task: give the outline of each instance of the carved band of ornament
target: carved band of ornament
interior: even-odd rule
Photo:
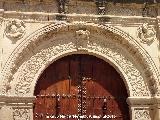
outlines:
[[[14,108],[13,111],[13,120],[30,120],[30,110],[28,109],[23,109],[21,108],[17,109],[19,108]]]
[[[123,40],[123,42],[119,44],[123,44],[123,48],[124,47],[129,50],[129,51],[134,57],[139,59],[138,61],[142,62],[144,68],[148,70],[146,70],[147,74],[146,75],[149,80],[150,81],[155,84],[154,85],[155,86],[150,86],[153,87],[154,89],[151,88],[153,92],[153,94],[157,93],[157,95],[159,95],[157,89],[158,91],[158,83],[157,84],[156,86],[155,82],[157,81],[157,83],[159,81],[159,77],[158,79],[159,74],[157,69],[151,57],[143,48],[139,47],[138,43],[136,43],[134,39],[130,36],[122,31],[118,30],[120,29],[115,29],[111,27],[108,27],[107,30],[112,31],[114,33],[116,33],[122,37],[122,39],[126,39],[126,41]],[[100,25],[101,28],[105,28],[107,26]],[[132,49],[131,47],[132,45]]]
[[[90,43],[88,40],[85,40],[83,44],[83,46],[79,46],[87,50],[94,52],[92,53],[97,53],[102,54],[105,56],[106,56],[117,63],[124,71],[127,77],[126,79],[129,86],[131,86],[130,90],[131,94],[131,96],[149,96],[150,93],[147,91],[149,91],[145,86],[143,78],[140,73],[132,63],[121,53],[120,52],[121,50],[112,43],[108,44],[108,42],[98,42],[100,41],[94,42],[93,39]],[[48,64],[49,61],[52,57],[58,55],[56,54],[61,54],[65,51],[75,51],[76,47],[77,47],[75,41],[70,41],[71,43],[59,45],[50,47],[46,49],[42,49],[41,52],[37,53],[36,55],[32,56],[30,60],[27,61],[19,68],[18,73],[20,73],[18,78],[16,79],[18,80],[16,86],[15,84],[15,89],[16,95],[23,96],[29,93],[31,93],[31,84],[33,81],[35,76],[39,70],[40,69],[46,64]]]
[[[26,25],[25,27],[24,22],[17,19],[10,21],[9,22],[6,27],[5,31],[5,35],[10,39],[11,39],[13,43],[17,40],[23,37],[25,33],[25,29]]]
[[[12,78],[14,74],[15,74],[18,69],[20,65],[21,63],[22,65],[23,60],[28,53],[32,53],[32,51],[31,50],[34,48],[36,48],[37,45],[41,44],[42,41],[39,39],[41,39],[43,35],[47,35],[44,33],[49,33],[49,31],[57,32],[58,28],[59,28],[66,26],[66,24],[62,23],[55,23],[55,24],[50,26],[50,25],[47,27],[43,29],[37,30],[35,35],[31,35],[30,37],[27,37],[27,40],[20,43],[16,50],[14,51],[13,52],[11,56],[9,58],[4,66],[5,66],[2,70],[3,78],[2,78],[4,81],[4,87],[2,91],[1,90],[2,94],[6,94],[6,93],[10,88],[10,82],[14,79]],[[30,46],[34,46],[36,47],[28,47]],[[29,50],[30,52],[26,52]],[[29,48],[30,48],[32,49],[28,49]]]
[[[22,63],[18,64],[15,64],[19,62],[18,58],[21,56],[22,60],[22,62],[25,57],[24,55],[28,48],[30,48],[30,46],[39,45],[44,40],[41,40],[45,35],[51,32],[52,33],[56,33],[60,30],[64,29],[68,31],[68,27],[70,29],[71,26],[71,30],[76,29],[76,26],[80,23],[68,23],[63,22],[59,23],[51,24],[39,30],[34,34],[29,37],[18,46],[7,61],[7,63],[3,66],[7,66],[3,69],[4,76],[5,74],[3,81],[4,79],[4,84],[3,91],[1,91],[5,94],[7,92],[6,88],[6,84],[8,87],[10,83],[10,79],[14,79],[12,77]],[[102,25],[91,23],[84,23],[83,26],[94,28],[94,27],[99,28],[100,32],[102,30],[107,32],[108,31],[119,35],[123,38],[123,42],[119,44],[122,46],[122,45],[127,49],[129,49],[129,52],[134,55],[139,55],[135,57],[141,59],[142,59],[142,66],[144,66],[144,68],[148,68],[148,72],[153,73],[153,79],[157,80],[157,70],[151,58],[144,49],[143,49],[136,43],[135,43],[134,39],[129,36],[129,35],[118,29],[107,25]],[[67,29],[65,29],[63,28],[67,27]],[[48,40],[49,40],[49,38],[45,39]],[[39,44],[36,44],[37,43]]]
[[[150,45],[156,40],[156,32],[154,28],[149,26],[148,23],[145,23],[139,27],[137,31],[138,32],[137,36],[138,34],[138,38],[140,38],[141,42],[145,44]]]
[[[149,109],[146,109],[143,108],[139,109],[135,109],[134,112],[135,112],[134,116],[134,120],[151,120],[150,112]]]

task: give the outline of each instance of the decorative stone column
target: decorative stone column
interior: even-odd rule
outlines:
[[[160,120],[160,97],[129,97],[127,100],[127,102],[130,107],[131,120]]]
[[[34,97],[22,97],[6,96],[1,96],[0,99],[0,106],[1,110],[0,111],[0,116],[1,114],[0,120],[33,120],[33,105]]]

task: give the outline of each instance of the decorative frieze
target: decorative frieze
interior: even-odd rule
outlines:
[[[141,108],[138,109],[138,108],[134,110],[134,116],[133,120],[152,120],[151,117],[149,109]]]
[[[31,119],[30,116],[31,118],[30,111],[30,110],[26,108],[14,108],[13,111],[13,120],[31,120]]]

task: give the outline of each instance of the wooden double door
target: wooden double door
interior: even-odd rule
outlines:
[[[77,54],[79,55],[72,55],[64,57],[56,61],[49,66],[43,73],[39,79],[35,88],[35,93],[36,99],[34,105],[34,120],[48,120],[57,119],[61,120],[68,119],[72,120],[73,119],[84,119],[86,120],[91,119],[95,119],[100,118],[98,119],[121,120],[129,120],[129,113],[128,106],[126,102],[127,96],[127,92],[124,84],[122,79],[119,75],[114,68],[104,61],[96,57],[89,55]]]

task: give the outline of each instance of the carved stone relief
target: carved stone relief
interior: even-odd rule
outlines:
[[[24,22],[17,19],[10,21],[9,22],[6,27],[5,31],[5,35],[14,42],[19,39],[22,38],[25,33],[25,29],[26,25],[25,27]]]
[[[97,13],[100,15],[105,15],[106,11],[106,6],[105,8],[106,1],[104,0],[96,0],[97,10],[98,8]]]
[[[87,54],[87,51],[92,51],[92,53],[95,53],[106,57],[106,58],[111,60],[111,62],[116,62],[123,70],[126,77],[127,75],[126,81],[130,89],[130,96],[148,96],[150,95],[149,91],[144,82],[144,80],[139,71],[130,60],[126,58],[123,53],[117,45],[116,47],[113,43],[109,43],[109,41],[105,41],[97,42],[97,38],[92,38],[92,41],[84,40],[83,43],[87,46],[78,46],[77,45],[76,40],[72,41],[71,39],[74,35],[72,36],[67,36],[62,39],[69,38],[70,38],[70,42],[68,43],[62,43],[60,44],[56,43],[56,39],[54,44],[52,40],[52,42],[53,46],[46,48],[42,49],[39,53],[37,53],[30,58],[30,59],[20,66],[19,70],[17,72],[19,73],[18,77],[15,77],[14,81],[15,85],[14,90],[16,95],[21,96],[32,94],[32,93],[31,89],[35,89],[30,87],[35,86],[30,84],[35,83],[35,77],[38,72],[39,74],[39,70],[46,66],[45,65],[49,64],[50,61],[53,56],[58,56],[63,54],[64,52],[69,51],[77,51],[77,48],[77,47],[81,47],[78,50],[80,49],[84,49]],[[48,44],[52,44],[49,41]],[[81,30],[80,33],[82,32]]]
[[[13,120],[30,120],[30,113],[29,109],[25,108],[14,108],[13,111]]]
[[[77,42],[76,40],[77,44],[76,42],[77,48],[81,48],[85,47],[86,44],[83,44],[87,42],[84,42],[88,40],[90,36],[90,32],[87,30],[80,30],[82,29],[76,31],[76,38]]]
[[[156,33],[154,28],[149,26],[148,23],[145,23],[139,27],[138,30],[138,38],[140,38],[141,42],[145,44],[150,45],[153,43],[156,38]]]
[[[58,4],[58,12],[61,13],[66,13],[67,9],[66,3],[67,5],[67,0],[57,0]]]
[[[140,109],[135,109],[134,112],[135,112],[134,116],[134,120],[151,120],[151,117],[148,109],[142,108]]]
[[[17,84],[16,91],[23,94],[24,90],[20,90],[22,86],[24,87],[27,92],[30,88],[28,87],[30,83],[26,81],[32,81],[36,73],[40,68],[39,68],[42,63],[39,63],[39,61],[43,61],[45,65],[45,63],[48,58],[46,59],[44,54],[48,55],[46,57],[51,55],[54,56],[59,53],[68,50],[66,49],[75,50],[76,48],[76,44],[70,43],[70,45],[65,44],[58,46],[60,45],[54,46],[55,47],[50,50],[49,49],[46,51],[53,51],[48,54],[47,52],[37,53],[37,55],[42,56],[43,56],[43,58],[39,57],[37,57],[33,55],[29,61],[25,62],[24,63],[24,59],[27,52],[33,54],[32,49],[37,47],[37,45],[42,44],[42,41],[46,41],[50,39],[46,35],[53,36],[58,33],[58,30],[64,31],[66,32],[70,30],[75,31],[75,33],[77,29],[76,27],[76,23],[69,23],[61,22],[63,23],[59,23],[51,24],[45,27],[41,30],[38,30],[35,34],[28,37],[27,38],[23,44],[25,45],[22,45],[22,44],[15,49],[12,54],[5,66],[10,66],[3,69],[4,75],[3,79],[4,83],[3,85],[4,85],[3,89],[1,90],[4,95],[8,91],[6,87],[6,86],[10,86],[7,88],[11,88],[10,84],[13,80],[13,75],[17,73],[21,73],[21,70],[27,71],[23,74],[19,74],[19,76],[16,80],[20,80]],[[151,87],[153,86],[153,88],[157,90],[157,89],[154,82],[158,80],[157,75],[157,70],[150,56],[136,43],[134,39],[129,36],[129,35],[124,33],[124,32],[110,26],[106,25],[102,25],[90,23],[85,23],[84,27],[85,26],[86,26],[90,29],[96,30],[97,29],[103,32],[101,32],[101,36],[106,36],[104,35],[108,32],[117,34],[121,40],[117,40],[114,37],[112,41],[121,46],[128,51],[130,55],[134,56],[140,63],[141,67],[146,69],[145,73],[148,80],[148,82],[152,82],[153,83]],[[139,83],[144,79],[141,75],[141,77],[137,79],[141,80],[135,82],[142,84],[138,88],[134,88],[133,91],[137,91],[131,94],[135,96],[139,94],[138,90],[139,91],[142,91],[144,95],[149,95],[149,91],[145,88],[148,92],[146,94],[146,90],[140,90],[143,89],[142,85],[147,86],[143,83]],[[136,76],[141,73],[137,73],[134,78],[134,76],[132,72],[128,72],[128,79],[131,81],[135,81]],[[26,70],[22,69],[22,65],[24,68],[28,67],[32,67],[35,68],[35,71],[31,72],[32,70],[27,73],[28,69],[28,68]],[[99,49],[103,49],[108,47],[100,47],[96,46],[94,51],[96,51]],[[88,36],[86,31],[80,31],[76,33],[86,33],[81,36]],[[90,42],[90,40],[84,40],[85,44],[88,46],[88,42]],[[128,69],[130,70],[128,71],[133,71],[129,66],[124,69]],[[126,57],[121,57],[126,59],[126,64],[128,60]],[[31,63],[35,63],[32,66]],[[39,58],[38,61],[35,59]],[[101,44],[102,46],[105,42]],[[139,97],[142,94],[140,93]],[[30,60],[30,64],[28,63]],[[135,74],[137,70],[135,70]],[[129,74],[131,75],[129,78]],[[86,49],[90,50],[89,48]],[[122,67],[124,70],[123,66],[120,67]],[[130,86],[134,86],[134,83],[133,85]],[[108,37],[107,35],[106,38]],[[66,41],[65,39],[64,42]],[[55,53],[57,54],[52,54]]]

